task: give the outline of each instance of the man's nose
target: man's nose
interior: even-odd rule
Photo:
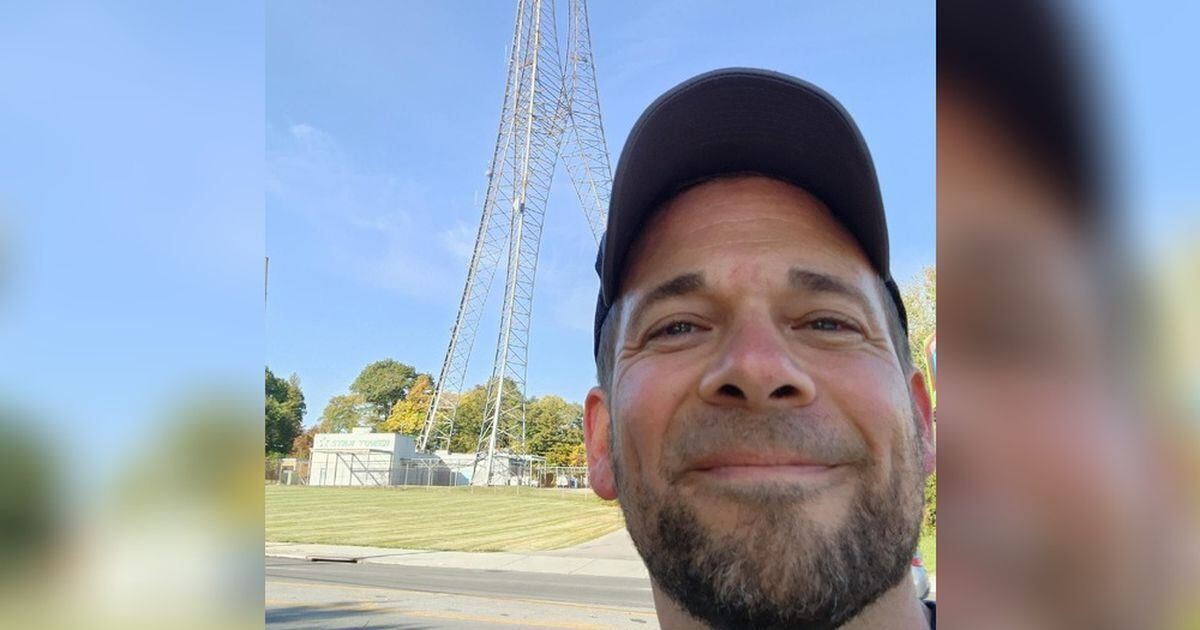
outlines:
[[[740,325],[724,343],[721,353],[700,382],[700,396],[707,402],[715,405],[751,408],[782,408],[808,405],[816,398],[815,384],[809,372],[788,347],[788,341],[773,323],[768,321],[750,321]]]

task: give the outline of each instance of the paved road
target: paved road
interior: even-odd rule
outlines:
[[[452,568],[316,562],[268,557],[266,561],[266,621],[270,628],[402,628],[473,629],[502,626],[540,628],[653,628],[657,626],[648,580],[644,579]]]

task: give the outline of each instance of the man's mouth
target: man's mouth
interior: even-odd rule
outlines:
[[[763,481],[774,480],[804,482],[812,482],[825,478],[845,467],[842,463],[821,460],[813,458],[790,455],[744,452],[740,453],[723,453],[705,457],[698,460],[687,471],[709,479],[736,481]]]

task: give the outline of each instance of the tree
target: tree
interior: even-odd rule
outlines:
[[[926,342],[936,329],[936,267],[928,266],[901,287],[901,295],[908,318],[910,354],[914,365],[921,366],[925,365],[924,352]]]
[[[371,363],[364,368],[350,386],[350,393],[360,395],[369,406],[371,415],[369,424],[376,427],[385,420],[397,402],[403,400],[407,395],[417,376],[415,369],[411,366],[401,363],[389,358]]]
[[[574,466],[578,467],[587,465],[586,443],[581,442],[576,445],[572,451],[569,466]]]
[[[560,443],[553,446],[543,454],[546,459],[546,464],[552,466],[569,466],[572,456],[574,447],[568,444]]]
[[[558,396],[548,395],[533,399],[526,408],[526,420],[527,444],[530,453],[546,457],[557,448],[564,447],[559,453],[564,461],[570,459],[570,450],[583,442],[582,420],[583,410],[581,405],[569,402]]]
[[[320,425],[315,425],[302,433],[294,439],[291,453],[291,457],[302,459],[309,459],[315,440],[315,436],[320,430]]]
[[[901,295],[908,315],[910,351],[914,365],[925,371],[926,366],[925,347],[928,340],[936,331],[936,267],[928,266],[901,288]],[[922,528],[925,533],[936,531],[937,495],[936,473],[926,478],[925,487],[925,506],[922,522]]]
[[[456,412],[454,428],[450,446],[450,452],[475,452],[478,445],[479,436],[485,415],[491,387],[478,385],[462,395]],[[504,379],[505,394],[509,400],[513,400],[520,395],[519,389],[512,379]],[[506,436],[498,436],[498,447],[508,449],[516,448]],[[520,403],[524,405],[529,402],[522,399]],[[494,379],[488,382],[490,386],[495,383]]]
[[[922,529],[924,533],[936,532],[937,492],[937,483],[936,472],[925,479],[925,506],[922,523]]]
[[[482,385],[478,385],[462,394],[456,412],[452,437],[450,443],[450,452],[465,453],[475,452],[482,422],[487,398],[487,389]]]
[[[551,466],[563,466],[578,467],[587,465],[586,454],[586,447],[584,443],[571,444],[565,443],[556,444],[545,453],[546,463]]]
[[[292,448],[292,443],[303,430],[303,416],[307,410],[298,375],[292,374],[286,381],[274,375],[268,366],[265,370],[265,449],[267,453],[287,454]]]
[[[413,383],[404,399],[395,403],[387,419],[380,425],[380,429],[385,432],[396,432],[415,437],[419,435],[423,429],[427,414],[434,392],[434,384],[429,374],[420,374]]]
[[[348,432],[355,427],[366,426],[370,423],[372,412],[371,406],[360,393],[344,395],[333,396],[325,408],[319,425],[319,432],[328,433]]]

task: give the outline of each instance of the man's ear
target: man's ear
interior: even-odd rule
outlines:
[[[585,442],[590,482],[593,489],[602,499],[611,500],[617,497],[610,446],[611,417],[606,394],[600,387],[594,387],[589,391],[585,400],[584,415]]]
[[[920,438],[924,444],[924,454],[923,468],[926,475],[932,474],[936,467],[934,415],[930,394],[923,375],[920,370],[914,370],[909,379],[910,396],[914,403],[914,412],[919,415],[916,419],[920,432]]]

